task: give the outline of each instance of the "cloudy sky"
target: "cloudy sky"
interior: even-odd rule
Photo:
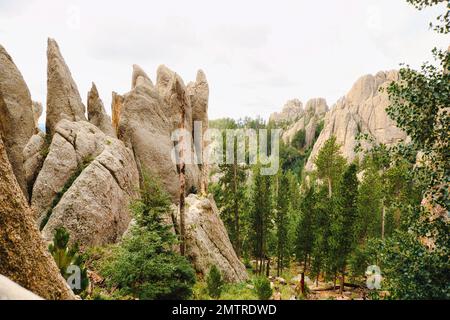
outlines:
[[[206,72],[210,85],[210,118],[254,116],[260,115],[266,119],[273,111],[278,111],[288,99],[297,98],[305,102],[312,97],[325,97],[330,105],[346,93],[361,75],[398,68],[400,62],[407,62],[414,66],[431,59],[430,50],[433,46],[447,47],[450,43],[449,39],[428,30],[428,24],[437,14],[439,8],[419,12],[402,0],[288,0],[284,1],[244,0],[212,1],[202,0],[177,1],[99,0],[0,0],[0,42],[12,56],[29,86],[33,99],[46,103],[46,38],[51,37],[57,40],[85,102],[90,83],[95,81],[109,113],[112,90],[123,94],[130,89],[132,63],[140,64],[154,80],[158,65],[165,64],[182,76],[186,83],[194,79],[199,67]]]

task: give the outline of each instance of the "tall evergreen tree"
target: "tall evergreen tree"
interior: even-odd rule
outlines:
[[[328,187],[328,197],[331,198],[333,191],[339,183],[342,173],[346,164],[346,160],[343,157],[340,151],[340,146],[337,144],[335,135],[333,136],[328,140],[327,140],[322,148],[319,152],[314,162],[317,168],[317,177],[327,183]]]
[[[269,176],[261,175],[260,170],[261,169],[260,165],[255,165],[253,172],[253,180],[254,178],[251,201],[251,206],[250,221],[252,229],[252,242],[257,263],[256,270],[259,275],[263,274],[264,269],[264,265],[266,261],[268,250],[268,239],[269,231],[272,227],[272,198],[271,177]]]
[[[300,217],[298,221],[296,230],[295,249],[296,258],[302,265],[302,279],[301,288],[302,294],[305,294],[304,278],[308,268],[308,258],[312,255],[315,236],[315,227],[316,229],[315,220],[316,219],[315,212],[315,203],[316,201],[314,184],[311,187],[306,189],[304,196],[301,199],[300,210]]]
[[[333,253],[335,257],[334,263],[335,262],[337,271],[341,274],[340,293],[342,294],[345,282],[345,277],[347,261],[356,244],[355,228],[357,217],[357,202],[358,190],[357,167],[355,164],[351,164],[344,173],[340,190],[340,201],[342,209],[338,211],[333,222],[333,234],[332,238],[333,244]]]
[[[289,182],[288,178],[286,174],[280,173],[277,178],[278,180],[277,190],[276,209],[276,216],[277,246],[277,275],[280,276],[289,259],[288,235],[289,219]]]

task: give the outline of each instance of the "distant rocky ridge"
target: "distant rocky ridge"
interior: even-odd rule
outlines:
[[[287,128],[282,134],[282,138],[285,143],[290,143],[295,136],[297,132],[301,130],[305,130],[305,148],[307,149],[311,147],[315,140],[316,130],[325,116],[329,109],[326,100],[322,98],[316,98],[308,101],[299,119]]]
[[[347,95],[338,101],[331,110],[326,114],[325,119],[324,127],[314,146],[306,166],[306,170],[310,171],[314,169],[314,161],[318,153],[326,141],[332,136],[336,136],[337,141],[341,146],[342,153],[350,162],[357,156],[354,150],[357,143],[356,137],[360,134],[368,134],[377,143],[392,145],[407,138],[406,133],[396,127],[394,122],[389,118],[385,110],[389,105],[389,100],[388,93],[379,90],[385,87],[393,81],[399,80],[399,75],[397,71],[390,71],[388,72],[380,72],[375,75],[367,75],[360,78],[353,86]]]
[[[273,122],[277,124],[290,123],[294,122],[302,116],[304,111],[303,109],[303,105],[301,101],[297,99],[293,99],[286,102],[286,103],[283,107],[281,112],[276,112],[270,115],[269,122]]]
[[[390,71],[386,72],[380,72],[374,75],[366,75],[357,80],[347,95],[339,100],[330,110],[324,98],[311,99],[307,102],[305,108],[301,110],[299,119],[283,130],[282,139],[287,144],[291,143],[296,134],[301,130],[305,130],[305,149],[313,148],[305,168],[307,172],[314,170],[314,161],[325,142],[332,136],[336,136],[337,141],[340,145],[344,157],[349,161],[354,160],[357,155],[354,150],[357,144],[357,137],[361,134],[366,134],[377,143],[392,145],[407,138],[406,134],[395,126],[394,122],[389,118],[385,110],[389,105],[389,98],[387,93],[381,89],[386,87],[390,83],[399,79],[398,71]],[[288,110],[271,115],[270,119],[287,119]],[[323,128],[316,138],[316,130],[322,122]],[[363,147],[369,146],[363,142]],[[295,105],[301,105],[300,101]]]

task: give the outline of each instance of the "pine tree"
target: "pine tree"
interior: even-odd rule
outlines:
[[[340,198],[342,209],[338,211],[333,222],[332,238],[333,244],[333,252],[335,259],[336,269],[341,275],[340,293],[342,294],[345,282],[345,276],[347,261],[356,244],[355,230],[355,226],[357,218],[357,202],[358,190],[357,167],[355,164],[351,164],[344,173],[340,190]]]
[[[277,247],[277,275],[280,276],[289,258],[288,235],[289,213],[289,181],[287,175],[281,173],[277,178],[278,180],[276,206],[276,217]]]
[[[269,231],[272,227],[272,212],[271,177],[269,176],[261,175],[260,170],[261,169],[260,165],[255,165],[253,172],[253,176],[254,180],[253,185],[251,201],[251,206],[250,221],[252,229],[252,241],[254,250],[254,254],[257,262],[256,271],[259,275],[263,274],[265,261],[267,257],[268,249],[268,239]]]
[[[206,282],[207,282],[207,287],[208,293],[212,298],[216,299],[220,298],[222,292],[223,286],[223,281],[221,273],[215,265],[213,265],[210,270],[208,274]]]
[[[187,259],[174,251],[174,247],[178,242],[176,237],[171,230],[172,226],[165,223],[164,217],[171,212],[171,202],[169,196],[162,188],[157,178],[144,172],[141,181],[140,197],[133,202],[131,208],[136,222],[128,234],[122,241],[120,245],[113,247],[111,256],[106,260],[101,269],[102,274],[106,276],[109,287],[116,287],[121,295],[130,295],[145,300],[155,300],[188,299],[192,294],[192,287],[195,282],[195,272]]]
[[[340,151],[340,146],[337,144],[335,135],[333,136],[328,140],[327,140],[322,148],[319,152],[314,162],[317,168],[317,177],[323,180],[327,183],[328,187],[328,197],[331,198],[333,191],[339,183],[340,178],[346,164],[346,160],[343,157]]]
[[[327,276],[333,275],[336,280],[337,268],[336,261],[333,255],[331,246],[332,228],[332,223],[341,209],[339,190],[341,184],[342,176],[346,166],[346,161],[340,151],[340,147],[336,142],[336,137],[332,136],[329,140],[327,140],[322,148],[319,152],[314,162],[317,168],[316,172],[317,178],[321,181],[325,182],[326,186],[327,196],[322,195],[325,191],[322,187],[317,202],[316,226],[318,226],[313,253],[314,258],[313,271],[316,275],[318,280],[321,271],[325,271]]]
[[[219,180],[219,184],[220,188],[217,188],[215,194],[217,203],[221,210],[221,217],[228,231],[232,243],[237,255],[241,257],[242,249],[242,226],[243,214],[245,213],[247,205],[247,187],[246,183],[247,179],[247,174],[244,167],[236,163],[233,165],[224,164],[219,166],[221,176]]]
[[[303,265],[302,272],[302,285],[301,290],[302,294],[305,294],[304,277],[308,267],[308,258],[312,255],[315,236],[315,227],[316,229],[315,220],[315,205],[316,199],[314,185],[304,191],[306,192],[301,199],[300,211],[300,218],[298,222],[296,231],[297,235],[295,243],[295,251],[297,260]]]
[[[68,271],[71,266],[78,267],[80,271],[79,288],[72,288],[76,294],[79,294],[86,290],[89,284],[89,279],[87,274],[87,270],[84,265],[81,255],[79,255],[79,249],[77,243],[69,248],[70,235],[64,227],[56,229],[53,239],[53,241],[49,246],[49,250],[55,261],[60,271],[62,276],[67,280],[72,274]]]

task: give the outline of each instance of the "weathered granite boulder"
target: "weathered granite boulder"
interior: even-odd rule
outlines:
[[[202,197],[191,194],[186,199],[186,209],[185,213],[186,231],[186,255],[192,262],[196,270],[204,275],[208,273],[210,268],[214,265],[220,270],[225,280],[231,282],[242,282],[248,280],[248,275],[245,267],[238,258],[233,248],[225,227],[219,216],[219,211],[212,196],[206,197]]]
[[[26,180],[23,168],[23,149],[35,131],[35,123],[33,113],[31,96],[28,88],[19,70],[18,70],[11,57],[0,44],[0,135],[3,139],[8,157],[19,184],[26,197],[28,197]]]
[[[60,274],[59,270],[49,252],[36,227],[32,212],[28,206],[26,199],[21,191],[6,154],[6,149],[0,137],[0,254],[0,273],[25,288],[46,299],[73,299],[74,295]],[[0,291],[6,288],[0,283]]]
[[[23,166],[29,195],[32,196],[32,190],[36,179],[38,174],[41,169],[45,159],[48,150],[48,146],[44,132],[39,132],[32,136],[28,142],[23,150],[23,157],[24,161]]]
[[[58,122],[63,119],[71,121],[86,121],[85,111],[85,107],[82,101],[76,84],[73,79],[70,71],[65,61],[60,52],[59,47],[55,40],[49,38],[48,42],[47,57],[48,61],[47,78],[47,99],[46,122],[46,133],[52,137],[55,132]]]
[[[382,91],[380,93],[380,88],[387,86],[390,82],[398,80],[398,71],[391,71],[387,72],[380,72],[375,75],[366,75],[359,79],[347,95],[336,103],[330,112],[325,116],[325,125],[323,130],[315,144],[313,150],[306,166],[306,170],[310,171],[314,169],[314,160],[324,144],[332,135],[336,136],[337,140],[341,147],[344,156],[351,162],[356,156],[354,149],[357,143],[356,138],[360,133],[367,134],[373,138],[376,143],[382,143],[388,145],[392,145],[407,138],[406,134],[395,126],[395,124],[388,116],[385,110],[389,103],[389,99],[387,93]]]
[[[64,226],[71,235],[71,240],[79,242],[81,246],[100,245],[117,241],[125,230],[130,220],[128,209],[129,202],[135,195],[139,185],[139,178],[133,154],[122,142],[114,138],[107,136],[95,126],[85,121],[73,122],[66,120],[61,120],[57,127],[47,157],[33,187],[32,205],[36,212],[36,218],[39,226],[44,227],[43,235],[46,240],[51,240],[54,230],[59,227]]]
[[[97,246],[114,243],[121,239],[131,220],[129,209],[130,202],[136,197],[139,184],[139,178],[133,155],[130,149],[126,148],[123,143],[115,139],[110,139],[102,152],[87,166],[64,194],[58,204],[54,207],[47,223],[42,231],[43,238],[50,242],[57,228],[64,227],[71,235],[71,241],[79,243],[81,247]]]

